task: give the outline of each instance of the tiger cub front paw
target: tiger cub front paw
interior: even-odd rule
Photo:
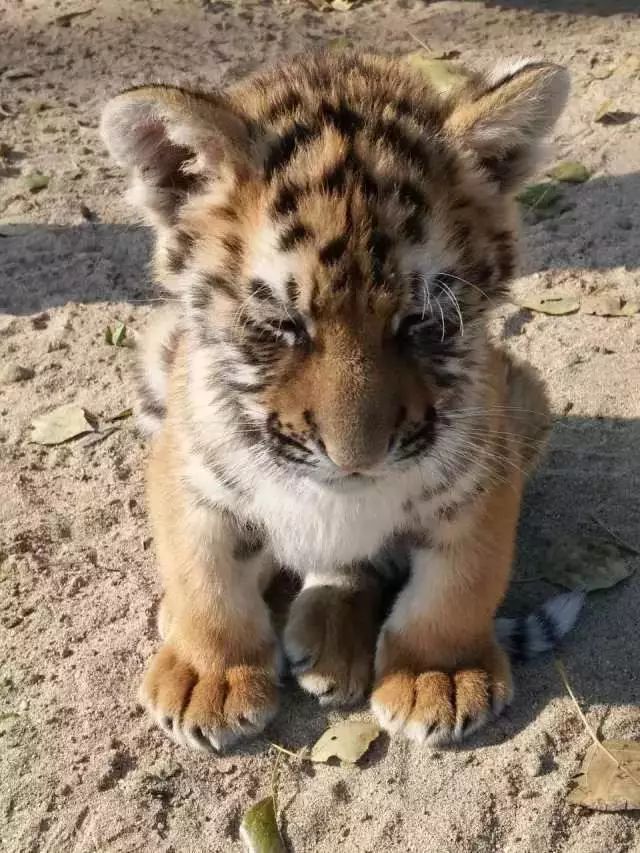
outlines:
[[[469,661],[455,666],[438,666],[431,660],[423,666],[417,665],[414,658],[394,655],[385,644],[393,644],[393,637],[387,634],[382,636],[379,648],[377,666],[378,675],[371,700],[372,710],[383,728],[393,735],[403,736],[416,742],[434,746],[460,741],[484,725],[491,717],[500,714],[512,698],[512,685],[509,660],[498,644],[490,643],[485,650],[471,652],[460,659]],[[394,663],[380,661],[388,656]]]
[[[303,589],[292,605],[284,635],[284,648],[293,673],[303,689],[316,695],[322,705],[353,705],[362,700],[371,683],[376,629],[376,609],[373,590],[361,589],[350,590],[328,585],[320,585]]]
[[[239,663],[228,665],[211,661],[205,665],[195,664],[174,646],[166,641],[151,660],[141,686],[140,699],[162,730],[179,744],[199,750],[222,750],[241,738],[250,737],[260,732],[276,713],[278,701],[276,665],[253,663]]]

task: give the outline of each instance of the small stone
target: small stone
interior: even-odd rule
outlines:
[[[9,384],[26,381],[32,379],[35,375],[35,371],[31,368],[26,367],[15,364],[6,364],[0,372],[0,384]]]
[[[523,757],[523,762],[522,766],[525,774],[531,778],[534,778],[543,774],[543,764],[540,756],[534,754],[530,754]]]

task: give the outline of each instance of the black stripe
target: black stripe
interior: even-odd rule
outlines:
[[[522,661],[526,659],[528,650],[528,638],[527,617],[522,615],[515,618],[513,627],[510,638],[510,646],[511,656],[517,661]]]
[[[277,171],[281,171],[289,162],[297,149],[315,137],[319,134],[319,128],[311,128],[307,125],[296,121],[290,129],[274,142],[267,156],[264,168],[266,177],[269,181]]]
[[[345,103],[341,101],[337,107],[324,100],[320,107],[320,115],[326,124],[333,126],[343,135],[350,138],[354,136],[356,132],[364,126],[364,120],[362,116],[357,113]]]
[[[231,283],[221,276],[214,274],[205,274],[204,281],[211,288],[224,294],[235,301],[237,301],[237,294]]]
[[[551,616],[541,607],[536,611],[534,615],[540,627],[546,641],[552,649],[560,642],[561,637],[559,628]]]
[[[289,276],[286,282],[286,289],[287,297],[289,301],[292,305],[296,304],[299,298],[300,294],[300,290],[299,286],[297,282],[293,276]]]
[[[252,297],[261,302],[272,304],[276,304],[279,302],[274,295],[269,287],[263,279],[255,278],[249,282],[249,289]]]
[[[291,251],[302,242],[312,238],[313,233],[308,227],[301,223],[295,223],[284,232],[280,238],[280,249],[283,251]]]
[[[282,186],[277,194],[273,205],[275,213],[281,216],[285,216],[296,211],[298,204],[298,196],[301,191],[297,188],[295,189],[289,185]]]
[[[329,242],[319,251],[319,258],[321,262],[326,265],[332,265],[337,263],[341,258],[346,250],[348,242],[348,235],[340,235]]]

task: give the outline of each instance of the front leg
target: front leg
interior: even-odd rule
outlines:
[[[316,696],[322,705],[353,705],[362,700],[371,683],[376,637],[380,622],[382,597],[382,591],[379,579],[364,567],[356,566],[331,574],[306,576],[302,589],[292,604],[284,634],[284,646],[292,671],[302,688]]]
[[[204,504],[189,491],[180,475],[180,458],[167,423],[153,451],[149,472],[149,505],[165,592],[159,615],[159,626],[164,643],[150,661],[141,689],[141,699],[159,726],[178,743],[197,749],[221,749],[239,738],[258,733],[276,712],[278,665],[276,641],[262,593],[274,567],[258,531],[242,524],[228,511]]]
[[[459,740],[478,728],[493,714],[499,714],[513,698],[509,659],[497,643],[494,634],[494,615],[506,591],[512,562],[521,491],[519,475],[475,500],[474,506],[459,508],[459,515],[448,513],[436,524],[429,546],[413,551],[411,579],[401,594],[379,637],[376,659],[376,682],[372,698],[372,709],[386,731],[433,745]]]

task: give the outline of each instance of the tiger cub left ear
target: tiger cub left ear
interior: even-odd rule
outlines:
[[[446,123],[446,130],[476,151],[483,166],[504,191],[513,191],[535,171],[542,153],[544,137],[552,130],[566,103],[569,91],[569,73],[563,66],[537,61],[524,60],[499,67],[463,92]]]

